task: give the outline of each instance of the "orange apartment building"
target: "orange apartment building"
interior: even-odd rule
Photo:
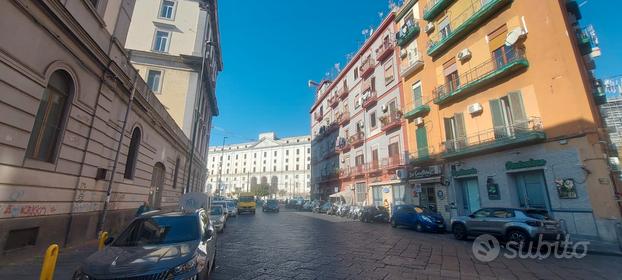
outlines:
[[[547,1],[511,0],[411,0],[395,9],[396,36],[402,81],[404,125],[408,136],[405,149],[411,153],[404,201],[428,207],[447,217],[469,214],[483,207],[525,207],[546,209],[556,219],[561,220],[569,233],[576,238],[615,242],[620,238],[620,223],[619,192],[613,182],[605,153],[606,140],[597,107],[602,100],[591,72],[594,68],[589,41],[581,30],[579,22],[581,15],[576,1],[554,0]]]

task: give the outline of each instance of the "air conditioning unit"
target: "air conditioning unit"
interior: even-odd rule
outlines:
[[[407,57],[408,55],[408,51],[405,49],[401,49],[400,52],[400,57],[403,58]]]
[[[458,60],[462,61],[463,62],[471,58],[471,53],[469,49],[467,47],[459,52],[457,56]]]
[[[482,112],[483,108],[481,104],[479,103],[475,103],[468,106],[468,112],[471,114],[477,114]]]
[[[433,22],[428,22],[424,29],[425,32],[429,34],[429,33],[433,31],[435,27]]]
[[[388,111],[388,107],[386,104],[384,106],[383,104],[381,108],[382,112],[387,112]]]
[[[414,121],[415,125],[419,126],[423,124],[424,124],[424,119],[422,117],[418,117],[414,119]]]

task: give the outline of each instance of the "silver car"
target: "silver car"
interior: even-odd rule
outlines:
[[[483,208],[468,216],[461,216],[452,218],[450,223],[455,239],[465,240],[468,236],[475,236],[483,234],[490,234],[501,238],[506,241],[522,242],[526,243],[532,240],[538,240],[541,235],[543,240],[548,240],[559,241],[563,240],[565,234],[561,227],[559,222],[550,218],[546,210],[536,209],[494,208]]]
[[[210,220],[213,224],[215,229],[219,232],[223,231],[226,225],[226,221],[225,210],[222,205],[212,205],[210,211]]]
[[[91,255],[83,261],[73,275],[73,280],[112,279],[207,279],[215,266],[216,234],[205,210],[201,209],[192,213],[152,211],[142,215],[133,220],[127,228],[116,239],[110,238],[105,241],[106,248]]]

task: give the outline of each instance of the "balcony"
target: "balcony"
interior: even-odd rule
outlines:
[[[328,103],[330,107],[335,108],[338,106],[340,100],[338,96],[337,95],[333,95],[328,98]]]
[[[382,160],[382,165],[383,169],[389,171],[403,167],[405,165],[405,161],[403,156],[399,155],[395,156],[391,156]]]
[[[602,105],[606,103],[607,101],[605,90],[603,85],[602,84],[602,80],[594,80],[593,82],[592,91],[596,105]]]
[[[350,151],[350,145],[348,142],[346,137],[339,137],[336,144],[336,151],[340,153],[343,152],[347,152],[349,149]]]
[[[425,148],[419,149],[415,151],[409,155],[409,161],[411,165],[415,165],[424,163],[429,161],[435,158],[430,155],[435,151],[432,147],[427,147]]]
[[[377,174],[382,172],[382,169],[380,163],[377,161],[373,161],[369,163],[366,163],[365,165],[365,169],[366,173],[371,175],[373,174]]]
[[[338,89],[337,94],[342,100],[346,98],[348,96],[349,92],[349,90],[347,84],[344,84],[343,86]]]
[[[317,111],[319,112],[315,112],[314,115],[314,119],[319,122],[320,121],[323,119],[323,112],[321,111]]]
[[[356,147],[355,148],[360,146],[364,143],[365,139],[364,134],[363,132],[359,132],[349,138],[348,141],[352,147]]]
[[[342,179],[349,178],[352,174],[352,168],[348,167],[344,167],[344,168],[339,169],[339,178]]]
[[[377,50],[376,48],[376,57],[378,61],[383,61],[388,57],[394,53],[394,43],[389,40],[385,40]]]
[[[345,109],[344,107],[344,112],[341,112],[337,114],[337,121],[340,126],[345,126],[350,120],[350,114],[346,107]]]
[[[397,45],[403,48],[406,45],[410,42],[419,34],[420,30],[420,26],[412,21],[407,21],[396,34],[396,39]]]
[[[370,76],[373,73],[375,65],[374,60],[371,55],[368,55],[361,63],[361,65],[359,69],[360,75],[362,78],[366,78]]]
[[[450,16],[450,20],[449,27],[444,29],[438,28],[439,30],[433,35],[429,37],[427,54],[434,57],[438,55],[473,30],[479,27],[485,21],[505,6],[514,0],[490,0],[484,4],[479,0],[471,0],[467,9],[455,16]],[[447,1],[440,0],[437,2],[445,2]]]
[[[502,58],[497,59],[493,58],[462,74],[457,80],[451,81],[434,89],[433,91],[434,101],[435,104],[441,104],[446,103],[456,98],[465,96],[470,93],[472,93],[483,87],[528,67],[529,63],[523,51],[512,47]]]
[[[591,54],[593,49],[592,40],[591,36],[584,30],[586,29],[577,29],[575,32],[577,37],[578,45],[581,55],[585,56]]]
[[[428,21],[432,21],[435,18],[454,1],[452,0],[432,0],[425,6],[424,11],[423,18]]]
[[[422,69],[424,65],[422,58],[418,52],[409,51],[407,59],[405,65],[402,65],[401,76],[405,78],[408,78],[418,70]]]
[[[393,130],[401,127],[402,116],[402,112],[400,110],[396,110],[398,111],[391,112],[387,114],[380,117],[379,119],[381,123],[381,130],[384,132],[391,131]]]
[[[426,104],[429,102],[423,102],[422,104],[410,103],[412,104],[408,105],[406,113],[402,116],[406,119],[412,119],[423,116],[430,112],[430,106]]]
[[[490,152],[523,145],[530,143],[546,140],[546,136],[540,119],[536,117],[532,117],[524,121],[505,126],[498,127],[480,132],[460,138],[446,141],[442,147],[444,149],[443,158],[447,159],[451,159],[474,154],[479,154],[485,152]]]
[[[363,164],[359,165],[357,165],[351,168],[350,172],[351,176],[355,177],[364,176],[365,174],[365,165]]]

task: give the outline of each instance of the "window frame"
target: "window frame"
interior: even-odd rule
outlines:
[[[158,19],[160,19],[174,21],[176,16],[176,12],[178,4],[178,1],[174,0],[161,0],[158,12]],[[164,17],[163,18],[162,13],[164,6],[164,2],[167,1],[174,3],[173,4],[171,13],[171,17],[170,18]]]
[[[133,180],[135,176],[136,165],[140,151],[141,144],[143,135],[142,130],[139,126],[135,126],[132,130],[130,141],[128,145],[128,151],[126,155],[126,159],[124,171],[124,179]],[[137,130],[139,132],[137,143],[133,142],[134,138],[134,134]],[[130,155],[132,147],[135,147],[134,153],[130,159]],[[131,160],[131,170],[128,170],[128,164]],[[131,145],[135,143],[135,146]]]
[[[154,94],[162,94],[163,78],[164,74],[164,70],[153,68],[148,68],[146,72],[146,82],[150,89]],[[160,72],[157,88],[158,86],[157,91],[152,89],[150,84],[149,81],[149,76],[151,72]]]
[[[170,48],[170,44],[172,37],[172,31],[159,28],[156,28],[154,32],[153,40],[151,49],[153,52],[160,53],[168,53]],[[165,50],[160,50],[156,49],[156,44],[158,41],[158,32],[164,32],[168,34],[164,49]]]

